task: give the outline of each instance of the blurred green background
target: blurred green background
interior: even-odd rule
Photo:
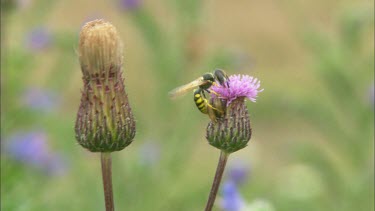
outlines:
[[[76,51],[80,29],[85,22],[99,18],[109,21],[117,28],[124,43],[125,58],[124,71],[126,88],[137,123],[137,133],[134,143],[121,152],[113,153],[113,181],[116,210],[203,210],[211,185],[220,151],[206,144],[205,129],[209,119],[197,110],[190,95],[171,101],[166,94],[172,89],[217,68],[225,69],[228,74],[248,74],[259,78],[264,89],[255,103],[247,102],[252,122],[253,135],[247,148],[230,155],[227,174],[240,164],[246,178],[235,190],[249,206],[259,200],[267,204],[261,208],[254,206],[248,210],[374,210],[374,6],[372,1],[335,1],[331,0],[301,1],[244,1],[204,1],[142,0],[99,1],[3,0],[1,4],[1,186],[1,210],[104,210],[104,205],[99,154],[90,153],[77,144],[74,135],[74,124],[83,85]],[[214,210],[230,210],[220,205],[227,195],[221,191]],[[231,178],[225,174],[224,183]]]

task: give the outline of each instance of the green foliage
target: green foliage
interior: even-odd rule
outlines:
[[[300,40],[295,40],[311,63],[304,62],[300,75],[312,80],[305,83],[297,83],[291,78],[296,73],[288,71],[293,63],[289,63],[282,67],[274,65],[275,57],[255,58],[260,61],[271,61],[269,66],[257,63],[256,71],[264,89],[256,104],[248,104],[253,134],[248,146],[230,157],[243,156],[254,165],[250,181],[244,184],[240,189],[246,201],[264,197],[278,210],[373,210],[374,192],[373,129],[374,103],[369,93],[374,82],[373,9],[352,6],[340,15],[332,15],[334,21],[331,34],[323,32],[321,26],[314,28],[308,23],[288,27],[301,29],[304,33]],[[147,5],[131,10],[116,10],[114,1],[106,13],[114,25],[124,31],[135,29],[134,39],[146,47],[131,51],[141,54],[142,61],[138,63],[128,60],[130,50],[125,49],[125,84],[137,123],[137,132],[134,143],[121,152],[113,154],[113,181],[115,206],[117,210],[203,210],[214,174],[219,151],[210,146],[205,139],[205,129],[209,119],[196,109],[191,94],[172,102],[167,96],[168,91],[218,67],[224,69],[230,74],[236,74],[237,67],[227,43],[220,39],[206,41],[197,33],[198,29],[209,35],[209,30],[205,30],[207,14],[213,10],[206,5],[229,12],[223,5],[207,4],[203,5],[202,1],[177,1],[167,0],[157,9]],[[75,49],[84,11],[74,10],[77,6],[75,2],[70,6],[76,25],[70,28],[56,21],[61,4],[43,0],[33,2],[29,8],[19,9],[13,1],[1,1],[7,8],[7,21],[2,42],[2,75],[1,88],[2,106],[1,129],[2,134],[1,173],[1,210],[103,210],[104,206],[99,154],[90,153],[79,147],[74,138],[74,122],[78,108],[82,81]],[[68,165],[67,171],[62,175],[49,175],[27,164],[15,160],[2,147],[9,145],[9,137],[19,131],[41,130],[46,132],[51,151],[63,154]],[[23,93],[33,86],[52,91],[59,97],[59,105],[49,111],[35,109],[23,103]],[[31,51],[25,47],[24,35],[37,24],[46,24],[53,30],[53,45],[41,50]],[[245,29],[249,23],[252,34],[263,30],[263,24],[246,21],[223,25],[223,31],[237,28]],[[196,36],[212,49],[203,52],[203,45],[193,43],[191,36]],[[277,42],[288,45],[287,39],[275,33],[264,37],[277,37]],[[240,42],[253,48],[252,53],[264,50],[244,39]],[[143,151],[144,144],[150,142],[159,147],[153,151]],[[282,78],[275,78],[270,70],[284,70]],[[160,15],[161,11],[170,11],[167,22]],[[266,44],[269,55],[273,55],[273,46]],[[64,18],[69,19],[70,13],[64,6]],[[130,20],[127,25],[115,24]],[[252,13],[244,16],[253,19]],[[264,10],[264,14],[275,15]],[[233,40],[239,36],[233,33]]]

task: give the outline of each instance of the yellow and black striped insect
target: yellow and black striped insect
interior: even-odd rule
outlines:
[[[211,98],[210,103],[209,101],[205,96],[204,92],[201,88],[197,88],[199,89],[194,90],[194,101],[197,107],[203,114],[207,114],[212,121],[216,121],[218,117],[219,118],[224,117],[226,112],[226,101],[223,100],[219,98],[214,98],[216,99]]]
[[[203,95],[204,93],[202,89],[200,88],[194,90],[194,101],[197,107],[202,113],[207,114],[208,114],[208,109],[207,109],[209,104],[207,99]]]
[[[220,108],[216,108],[215,106],[211,105],[205,95],[205,92],[210,93],[215,93],[209,90],[210,87],[218,82],[220,85],[229,87],[228,79],[229,80],[227,74],[222,70],[218,69],[211,73],[207,73],[195,80],[185,85],[180,86],[168,93],[171,98],[175,98],[184,94],[193,89],[194,89],[194,101],[198,109],[203,113],[209,115],[212,120],[214,116],[220,117],[225,113],[222,104],[217,99],[215,103]]]

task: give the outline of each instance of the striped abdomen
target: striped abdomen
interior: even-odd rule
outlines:
[[[199,89],[194,90],[194,101],[197,107],[202,113],[206,114],[208,113],[207,110],[207,101],[202,95],[202,91],[199,87]]]

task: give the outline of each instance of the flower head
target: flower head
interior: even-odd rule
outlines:
[[[227,109],[225,117],[220,118],[216,121],[211,121],[208,125],[206,131],[206,139],[208,140],[209,144],[227,153],[232,153],[241,149],[247,146],[247,144],[251,137],[252,132],[250,123],[250,119],[246,105],[244,102],[244,98],[238,98],[229,105]]]
[[[245,75],[231,75],[229,78],[229,85],[228,87],[222,86],[219,84],[215,85],[217,86],[212,86],[211,89],[212,90],[217,93],[220,97],[221,98],[227,100],[227,105],[228,105],[234,100],[241,97],[245,97],[254,102],[256,101],[256,96],[257,98],[258,93],[263,91],[263,89],[259,89],[260,87],[260,82],[258,79],[251,76]],[[212,97],[217,97],[217,95],[213,94]]]
[[[135,134],[135,121],[129,103],[128,97],[125,91],[125,87],[124,80],[122,76],[123,56],[122,49],[122,43],[115,27],[111,24],[102,20],[94,20],[86,24],[81,30],[79,44],[79,57],[83,78],[84,87],[82,92],[81,103],[78,111],[75,128],[76,138],[79,144],[93,152],[110,152],[122,150],[133,141]]]
[[[245,103],[245,98],[247,98],[254,102],[258,93],[263,91],[263,89],[259,89],[260,85],[260,81],[258,79],[245,75],[233,75],[229,77],[228,84],[224,83],[224,85],[216,84],[215,86],[211,86],[212,93],[210,101],[212,105],[216,105],[215,102],[219,99],[227,102],[223,118],[222,116],[214,115],[216,118],[209,123],[206,130],[206,137],[210,145],[211,145],[227,153],[231,153],[239,150],[247,146],[247,144],[251,137],[252,132],[250,122],[250,118],[247,107]]]

